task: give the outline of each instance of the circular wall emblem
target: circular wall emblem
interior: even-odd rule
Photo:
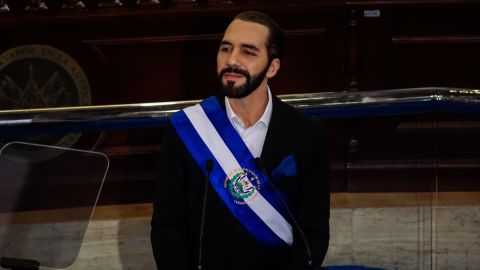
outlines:
[[[31,44],[12,48],[0,54],[0,110],[24,109],[58,107],[83,106],[91,105],[91,96],[89,82],[83,70],[75,60],[63,51],[47,45]],[[12,140],[20,140],[63,147],[71,147],[79,138],[81,134],[54,135],[48,134],[17,138],[0,138],[2,144]]]
[[[225,179],[224,184],[224,188],[227,188],[235,203],[242,205],[247,203],[253,200],[257,197],[259,193],[255,191],[260,190],[260,182],[258,176],[254,172],[247,168],[243,168],[236,171],[228,175]]]

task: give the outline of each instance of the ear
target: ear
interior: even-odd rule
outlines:
[[[277,73],[280,68],[280,59],[276,58],[271,61],[271,62],[268,70],[266,74],[266,77],[269,78],[269,79],[274,77]]]

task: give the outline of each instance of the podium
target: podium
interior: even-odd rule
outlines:
[[[21,142],[12,142],[3,146],[0,151],[0,267],[8,269],[63,269],[72,265],[77,258],[84,236],[98,199],[109,165],[109,159],[103,154],[96,152]]]

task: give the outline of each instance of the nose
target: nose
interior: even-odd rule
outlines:
[[[240,57],[239,53],[237,49],[233,49],[229,56],[228,57],[227,62],[228,66],[240,66],[241,64]]]

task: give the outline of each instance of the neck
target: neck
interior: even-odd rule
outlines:
[[[268,104],[268,100],[267,85],[265,81],[254,91],[246,97],[239,99],[235,99],[229,98],[228,100],[230,105],[237,116],[241,119],[245,126],[247,128],[253,125],[260,119],[264,112]]]

